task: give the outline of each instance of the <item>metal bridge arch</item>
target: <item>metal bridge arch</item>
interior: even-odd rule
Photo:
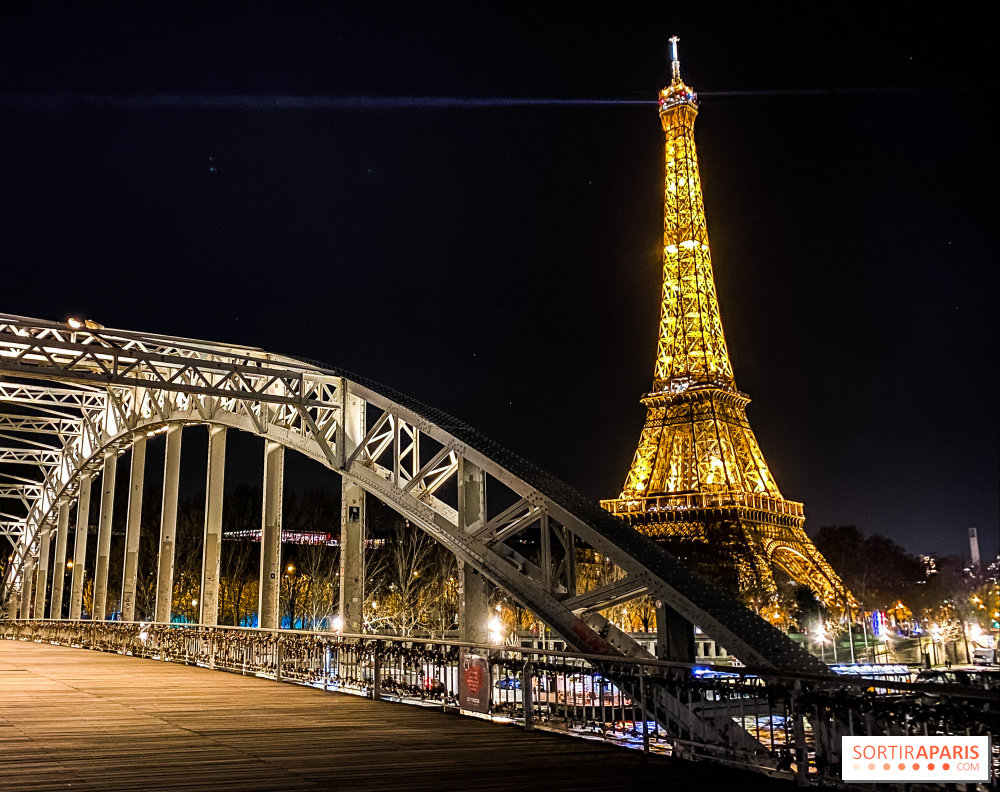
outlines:
[[[135,434],[169,424],[215,424],[248,431],[314,458],[396,509],[533,612],[579,652],[640,655],[643,649],[601,617],[597,610],[646,594],[694,624],[749,665],[780,670],[822,670],[818,661],[721,590],[694,574],[679,560],[555,478],[484,437],[466,424],[381,385],[304,360],[270,354],[259,349],[89,326],[81,327],[0,314],[0,403],[33,406],[33,414],[2,412],[0,430],[8,446],[0,450],[0,462],[40,463],[42,478],[22,481],[18,497],[28,513],[0,524],[8,535],[16,535],[15,552],[3,581],[3,602],[9,601],[18,588],[21,565],[35,549],[41,526],[53,524],[59,500],[74,497],[79,472],[95,465],[105,449],[126,447]],[[515,551],[507,541],[531,525],[560,530],[611,559],[625,574],[625,578],[581,595],[558,587],[558,570],[544,568]],[[514,493],[514,504],[488,520],[462,521],[457,510],[436,494],[464,468],[481,471]],[[24,433],[44,430],[58,439],[58,446],[35,443]],[[4,482],[0,493],[11,497],[17,488]]]

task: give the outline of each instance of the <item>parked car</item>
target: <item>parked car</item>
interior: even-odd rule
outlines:
[[[972,688],[977,688],[987,690],[1000,690],[1000,670],[978,669],[928,669],[919,672],[915,681],[919,683],[949,684]]]
[[[505,677],[500,679],[495,683],[495,687],[502,690],[521,690],[521,679],[514,677]]]
[[[980,648],[978,647],[973,650],[973,663],[976,665],[984,665],[989,666],[998,664],[997,649]]]

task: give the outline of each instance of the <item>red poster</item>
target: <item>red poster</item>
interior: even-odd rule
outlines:
[[[490,677],[488,663],[486,658],[480,655],[462,652],[459,664],[459,704],[460,708],[485,714],[489,713],[490,695],[489,685]]]

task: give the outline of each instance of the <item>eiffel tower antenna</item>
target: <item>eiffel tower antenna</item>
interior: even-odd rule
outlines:
[[[776,592],[774,570],[779,567],[800,584],[808,585],[826,605],[839,610],[855,604],[852,596],[803,530],[803,504],[784,499],[770,472],[745,413],[750,398],[737,389],[725,339],[715,285],[694,136],[698,104],[697,94],[681,80],[676,36],[670,39],[672,82],[659,93],[659,113],[665,138],[663,271],[659,331],[652,390],[641,398],[648,415],[620,498],[601,502],[603,506],[722,583],[749,596],[752,592],[768,598]]]
[[[674,36],[669,39],[670,43],[672,76],[672,82],[680,82],[680,67],[678,49],[679,38]]]

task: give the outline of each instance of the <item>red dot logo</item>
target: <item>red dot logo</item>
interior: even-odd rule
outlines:
[[[875,764],[873,763],[869,763],[868,765],[868,769],[871,771],[875,769]]]
[[[884,770],[888,771],[890,768],[890,764],[888,763],[884,763],[883,766],[883,770]]]
[[[933,771],[935,768],[935,764],[933,763],[929,763],[928,766],[928,770],[929,770]]]
[[[948,763],[944,763],[942,767],[944,769],[943,770],[947,771],[950,769],[950,765]]]
[[[912,767],[913,770],[916,771],[920,769],[920,764],[918,763],[914,763]]]
[[[900,763],[897,768],[901,771],[905,770],[905,766],[906,767],[904,763]]]

